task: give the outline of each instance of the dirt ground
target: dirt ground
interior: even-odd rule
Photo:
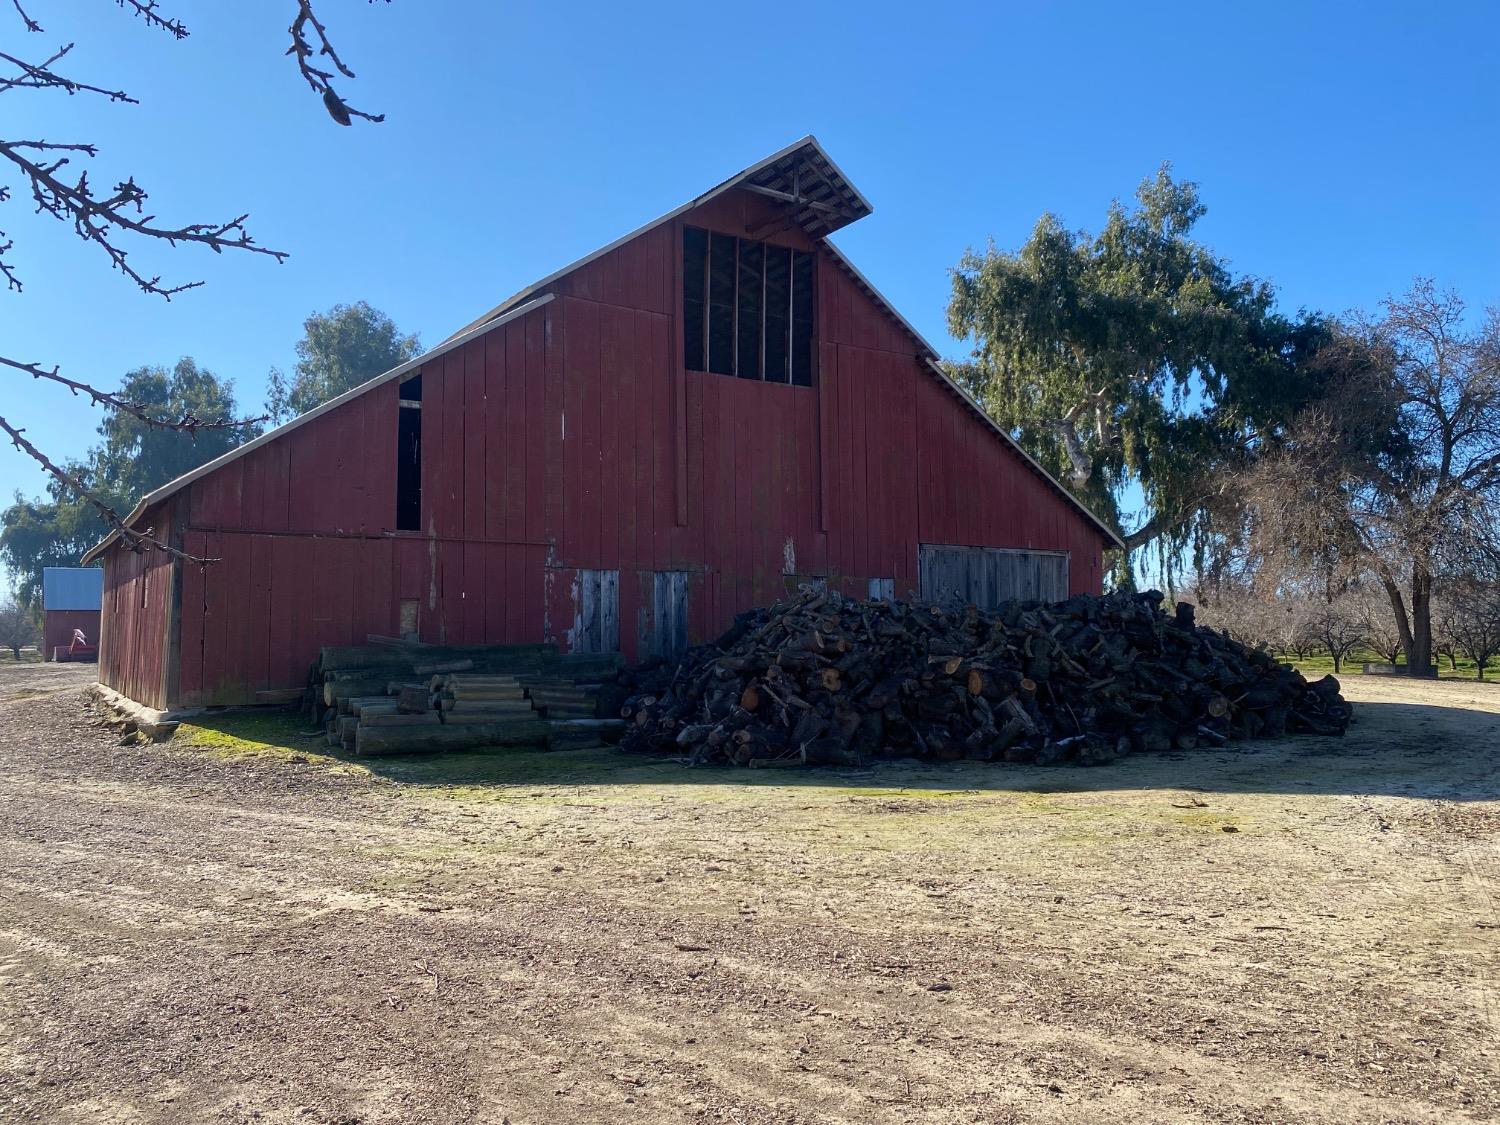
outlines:
[[[23,666],[0,675],[0,1120],[53,1122],[734,1122],[1482,1122],[1500,1116],[1500,773],[1500,691],[1487,686],[1349,679],[1358,722],[1345,740],[1304,739],[1129,760],[1096,770],[897,764],[860,772],[707,772],[595,752],[455,757],[364,765],[326,756],[293,717],[215,717],[162,746],[124,746],[85,709],[77,689],[93,669]]]

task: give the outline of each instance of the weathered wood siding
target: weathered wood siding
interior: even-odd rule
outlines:
[[[99,681],[137,701],[157,708],[169,704],[168,674],[171,669],[173,650],[170,609],[175,597],[174,578],[178,572],[172,557],[161,551],[134,552],[117,546],[104,556],[104,584],[99,626]],[[180,526],[176,515],[179,497],[146,512],[141,527],[150,527],[158,540],[171,543]]]
[[[919,549],[920,593],[926,599],[941,601],[956,599],[990,609],[1007,600],[1057,601],[1069,596],[1069,555],[1059,552],[1045,552],[1006,548],[968,547],[923,544]]]

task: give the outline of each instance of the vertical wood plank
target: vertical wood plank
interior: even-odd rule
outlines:
[[[539,310],[542,338],[540,383],[543,424],[541,447],[531,454],[541,488],[535,493],[530,492],[531,476],[528,472],[528,496],[544,495],[543,517],[531,542],[544,541],[556,549],[562,545],[564,533],[563,348],[573,322],[569,312],[570,302],[563,298]],[[531,365],[532,341],[528,336],[528,371]]]
[[[669,351],[666,358],[671,374],[673,410],[673,465],[675,474],[674,497],[675,510],[674,521],[678,527],[688,523],[687,473],[686,375],[679,321],[683,301],[681,269],[682,223],[676,219],[672,225],[675,233],[673,251],[674,296],[672,310],[673,319]]]
[[[602,566],[617,568],[621,565],[620,542],[621,452],[619,411],[620,405],[618,374],[622,356],[629,351],[633,330],[633,316],[627,311],[614,306],[602,310],[600,344],[596,386],[598,449],[597,456],[599,487],[599,560]]]
[[[508,504],[511,490],[508,474],[510,455],[511,400],[507,392],[509,329],[503,328],[490,333],[481,340],[484,350],[482,381],[486,407],[484,459],[484,523],[481,535],[488,540],[500,540],[507,537]]]

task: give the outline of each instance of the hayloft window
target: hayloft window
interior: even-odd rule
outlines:
[[[396,478],[396,529],[406,531],[421,531],[421,419],[422,379],[419,373],[399,384],[398,397],[397,471]]]
[[[683,247],[684,286],[683,313],[685,366],[690,370],[803,386],[812,385],[815,266],[811,253],[686,226]]]

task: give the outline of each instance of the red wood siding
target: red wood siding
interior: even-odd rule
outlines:
[[[100,630],[101,610],[55,610],[43,612],[43,635],[41,651],[44,660],[51,660],[54,649],[59,646],[66,647],[71,644],[74,629],[82,629],[90,644],[98,644]]]
[[[900,595],[915,591],[920,542],[1067,550],[1074,592],[1100,588],[1099,534],[926,368],[909,334],[799,229],[759,229],[776,209],[762,197],[735,191],[633,240],[556,282],[553,302],[470,341],[423,366],[421,532],[394,532],[397,384],[390,382],[289,432],[188,487],[182,495],[185,549],[223,562],[183,569],[179,667],[172,703],[251,703],[257,691],[300,685],[320,645],[360,643],[368,633],[398,633],[403,603],[414,603],[423,640],[454,643],[570,640],[579,570],[619,570],[621,647],[633,659],[651,636],[656,571],[688,572],[690,636],[696,641],[718,634],[739,611],[779,598],[797,579],[825,575],[832,589],[864,597],[870,578],[892,578]],[[684,371],[678,334],[679,249],[684,222],[817,252],[817,351],[813,387],[794,387]],[[119,648],[118,678],[150,693],[163,681],[161,626],[117,612],[113,620],[142,640]],[[115,549],[105,595],[119,600],[133,556]]]
[[[168,626],[168,607],[173,594],[174,561],[162,551],[133,552],[116,546],[104,558],[104,585],[99,627],[99,682],[141,703],[160,708],[168,705],[166,675],[171,654]],[[153,528],[154,536],[170,543],[175,532],[175,500],[145,512],[140,526]]]

